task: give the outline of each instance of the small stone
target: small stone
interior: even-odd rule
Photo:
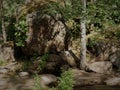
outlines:
[[[44,75],[40,75],[41,80],[40,83],[41,81],[41,86],[44,88],[53,83],[56,83],[57,79],[57,77],[51,74],[42,74]]]
[[[28,77],[29,75],[29,73],[27,72],[20,72],[19,75],[21,77]]]
[[[0,69],[0,74],[6,74],[10,71],[8,69]]]

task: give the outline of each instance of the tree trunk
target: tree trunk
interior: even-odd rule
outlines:
[[[2,28],[3,40],[4,43],[7,42],[7,37],[5,27],[4,18],[2,18]]]
[[[1,15],[0,15],[2,26],[2,30],[3,40],[4,44],[7,40],[7,37],[5,28],[5,24],[3,14],[3,0],[0,0],[0,11]]]
[[[82,4],[83,8],[82,6],[83,10],[82,13],[81,26],[81,55],[80,60],[81,58],[80,67],[81,69],[85,69],[86,67],[86,0],[82,0]]]

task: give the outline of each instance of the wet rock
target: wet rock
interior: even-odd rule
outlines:
[[[112,73],[112,63],[108,61],[100,61],[98,62],[94,62],[88,65],[89,69],[97,73],[108,74]]]
[[[28,78],[29,74],[28,72],[20,72],[19,75],[21,78]]]
[[[112,78],[111,78],[105,81],[107,85],[111,86],[115,86],[120,85],[120,78],[116,77]]]
[[[2,68],[4,69],[0,69],[0,74],[6,74],[10,71],[7,69]]]
[[[56,83],[57,81],[57,77],[51,74],[42,74],[44,75],[40,75],[41,80],[40,81],[42,87],[44,88],[50,86],[48,85],[52,85]]]

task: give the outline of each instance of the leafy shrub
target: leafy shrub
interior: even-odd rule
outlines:
[[[40,77],[37,75],[35,75],[34,78],[34,90],[43,90],[43,88],[41,86],[40,81]]]
[[[40,82],[41,78],[40,79],[39,75],[36,74],[34,77],[34,82],[35,80],[34,85],[34,89],[32,90],[56,90],[58,89],[53,87],[51,88],[44,88],[42,87]]]
[[[6,65],[8,63],[6,61],[0,60],[0,66]]]
[[[28,29],[27,25],[26,20],[22,19],[24,20],[20,20],[15,26],[16,27],[15,36],[15,42],[17,46],[24,46],[25,41],[27,37],[26,33],[28,30]]]
[[[42,88],[41,84],[40,83],[40,77],[37,75],[35,75],[34,80],[35,80],[35,84],[33,85],[35,85],[34,90],[73,90],[73,83],[74,85],[73,76],[73,72],[69,69],[68,71],[64,71],[61,75],[61,77],[59,79],[59,83],[57,87],[55,88],[56,87],[48,88]]]
[[[49,55],[48,54],[44,54],[41,58],[41,61],[40,61],[37,69],[40,70],[42,70],[42,67],[43,69],[48,59]]]
[[[29,67],[29,63],[28,62],[24,62],[21,69],[23,71],[27,71]]]
[[[68,71],[64,71],[61,75],[62,76],[58,79],[60,80],[57,88],[59,89],[57,90],[73,90],[73,85],[74,83],[73,78],[73,74],[71,70],[69,69]]]

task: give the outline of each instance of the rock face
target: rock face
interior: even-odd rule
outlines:
[[[37,54],[41,55],[47,52],[50,52],[55,54],[65,50],[71,50],[78,59],[80,55],[80,39],[76,39],[74,40],[71,38],[70,40],[70,32],[68,31],[67,30],[65,25],[60,21],[58,16],[54,17],[54,18],[48,15],[40,16],[40,12],[34,12],[28,15],[27,16],[27,22],[29,26],[29,31],[27,33],[28,38],[27,36],[27,38],[25,47],[23,48],[23,52],[26,54],[31,55],[35,53],[39,53]]]
[[[94,47],[89,46],[91,42],[91,40],[88,40],[88,48],[87,46],[88,51],[89,51],[94,55],[91,55],[95,57],[93,57],[94,59],[90,62],[103,61],[108,61],[108,59],[112,53],[116,52],[116,51],[120,48],[116,46],[114,41],[110,41],[109,39],[109,41],[105,39],[103,40],[98,40],[96,44],[94,45],[92,46]]]
[[[67,65],[73,66],[71,67],[76,67],[76,64],[74,56],[72,56],[72,54],[68,51],[63,51],[63,53],[62,51],[60,55],[63,60],[69,64]]]
[[[108,61],[100,61],[98,62],[94,62],[88,65],[89,69],[97,73],[108,74],[110,74],[112,71],[112,63]]]
[[[66,46],[64,46],[68,44],[65,44],[67,36],[66,38],[66,34],[67,34],[64,24],[61,21],[57,20],[56,20],[50,16],[48,15],[44,15],[44,16],[40,18],[39,15],[41,15],[37,12],[34,13],[29,15],[28,16],[27,18],[29,26],[29,30],[27,34],[28,38],[27,37],[25,48],[23,49],[25,53],[31,55],[35,53],[39,53],[37,54],[41,55],[47,52],[51,52],[54,53],[62,51],[66,49]]]
[[[116,68],[120,70],[120,51],[119,50],[110,55],[109,59],[113,64]]]
[[[15,60],[14,55],[14,53],[13,42],[9,42],[5,43],[1,45],[0,46],[0,60],[8,62],[10,61],[14,61]]]

